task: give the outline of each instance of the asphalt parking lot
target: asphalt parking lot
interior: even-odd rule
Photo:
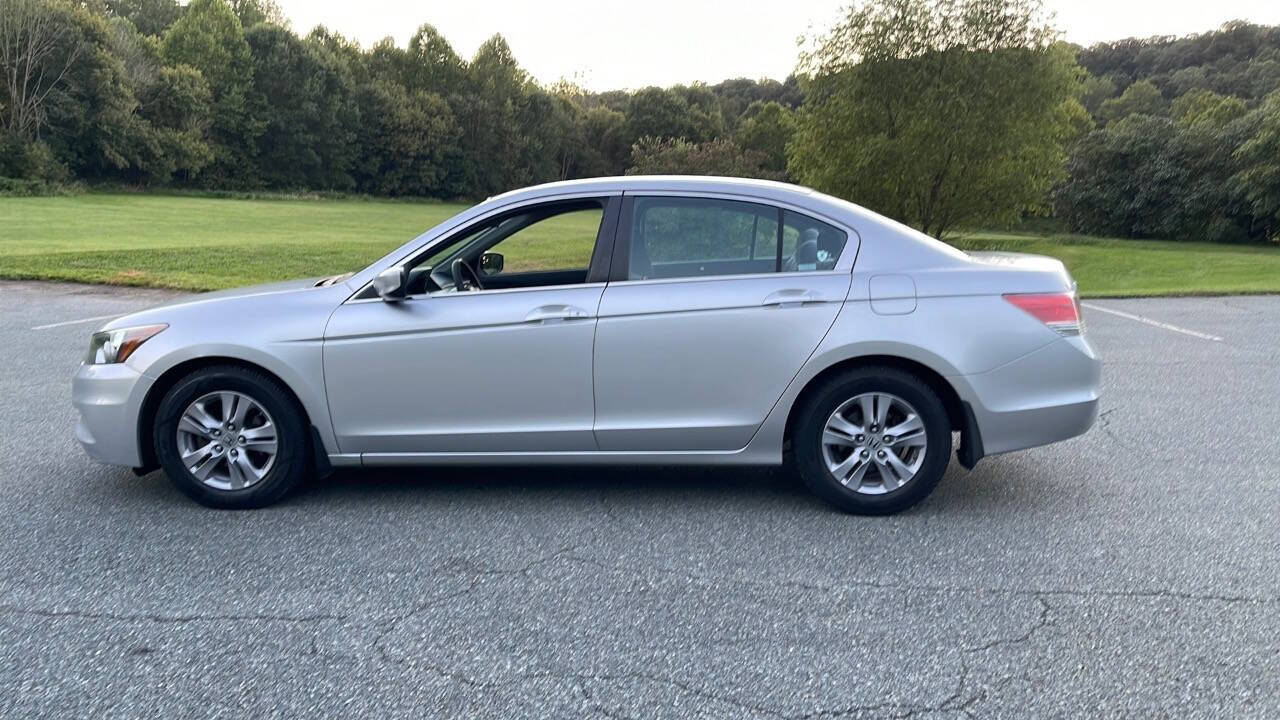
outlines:
[[[1090,301],[1087,332],[1105,359],[1102,419],[1088,435],[1058,445],[984,460],[969,474],[954,463],[936,494],[908,514],[885,518],[848,517],[826,508],[783,471],[678,469],[440,470],[345,472],[312,484],[278,507],[252,512],[214,512],[189,503],[158,472],[145,477],[91,463],[74,442],[69,380],[99,320],[164,300],[165,292],[0,282],[0,340],[8,360],[0,382],[0,712],[9,717],[104,717],[361,716],[690,718],[981,717],[1280,717],[1280,297]]]

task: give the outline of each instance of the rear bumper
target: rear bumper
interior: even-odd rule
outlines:
[[[1101,376],[1100,362],[1092,348],[1083,337],[1062,338],[1005,365],[985,373],[963,376],[963,399],[971,404],[981,435],[983,453],[989,455],[1039,446],[1075,437],[1087,431],[1097,419]]]
[[[142,464],[138,445],[137,428],[138,407],[150,380],[124,364],[106,365],[82,365],[74,376],[72,387],[72,401],[80,416],[76,429],[76,437],[89,456],[103,463],[136,468]]]

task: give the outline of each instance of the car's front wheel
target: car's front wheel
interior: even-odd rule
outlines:
[[[921,501],[934,489],[948,466],[951,449],[951,430],[944,405],[932,388],[919,377],[892,367],[869,367],[850,371],[829,379],[807,398],[792,438],[797,468],[806,484],[815,493],[845,511],[861,514],[887,514],[901,511]]]
[[[263,373],[235,366],[221,366],[202,369],[178,381],[166,394],[158,407],[153,439],[159,460],[168,477],[183,493],[206,506],[226,509],[260,507],[276,502],[300,482],[308,471],[306,426],[293,398],[277,381]]]

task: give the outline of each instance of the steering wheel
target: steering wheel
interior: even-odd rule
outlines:
[[[477,290],[484,290],[483,285],[476,271],[461,258],[456,258],[451,265],[451,271],[454,283],[454,288],[455,292],[461,292],[470,290],[474,287]]]

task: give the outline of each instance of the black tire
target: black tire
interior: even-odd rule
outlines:
[[[911,373],[888,367],[865,367],[842,373],[827,380],[808,396],[800,411],[791,440],[798,472],[812,492],[842,510],[855,514],[872,515],[892,514],[912,507],[930,494],[942,477],[949,463],[952,447],[951,428],[945,408],[935,391],[924,381]],[[900,398],[913,406],[923,422],[927,444],[921,466],[911,480],[895,490],[875,495],[860,493],[841,484],[828,468],[822,452],[822,437],[827,421],[839,406],[854,397],[869,392],[886,393]]]
[[[298,485],[310,472],[309,436],[303,413],[293,396],[275,379],[261,372],[237,366],[213,366],[195,372],[178,381],[165,395],[157,410],[153,439],[158,459],[167,476],[180,491],[203,506],[221,509],[245,509],[262,507],[277,502]],[[261,479],[241,489],[218,489],[202,483],[184,465],[178,448],[177,427],[183,413],[192,402],[210,392],[232,391],[246,395],[267,410],[276,429],[277,452],[271,467]]]

